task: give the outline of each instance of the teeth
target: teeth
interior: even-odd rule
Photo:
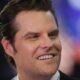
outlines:
[[[44,55],[39,57],[38,59],[40,60],[44,60],[53,58],[53,55],[49,54],[51,55]]]

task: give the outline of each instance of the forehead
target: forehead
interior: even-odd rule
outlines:
[[[40,30],[39,31],[44,29],[45,27],[48,31],[50,29],[48,28],[53,28],[53,29],[57,28],[57,23],[56,25],[55,19],[51,12],[49,11],[46,12],[42,11],[23,11],[21,12],[17,15],[15,19],[15,23],[16,23],[20,30],[24,30],[25,32],[25,30],[30,31],[31,30],[35,31],[38,30],[36,31]]]

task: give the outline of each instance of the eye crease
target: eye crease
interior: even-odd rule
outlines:
[[[29,35],[28,38],[37,38],[41,35],[37,34],[31,34],[33,35]]]
[[[40,34],[38,33],[30,33],[26,35],[25,38],[26,39],[33,40],[37,40],[40,36]]]

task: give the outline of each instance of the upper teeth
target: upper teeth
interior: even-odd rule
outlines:
[[[53,57],[53,55],[49,54],[51,55],[44,55],[39,57],[38,59],[41,60],[49,59]]]

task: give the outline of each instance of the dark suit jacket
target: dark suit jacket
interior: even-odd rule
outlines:
[[[74,79],[66,75],[60,71],[60,80],[74,80]]]

